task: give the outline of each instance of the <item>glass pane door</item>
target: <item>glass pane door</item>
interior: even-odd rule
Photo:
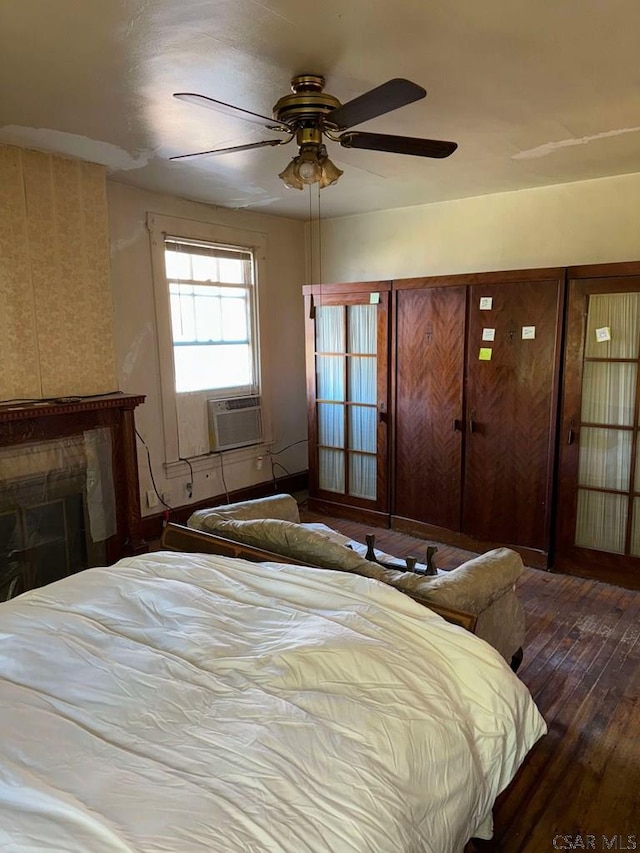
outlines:
[[[374,501],[377,497],[377,304],[321,305],[316,310],[315,355],[316,379],[316,407],[318,438],[318,486],[322,490]]]
[[[309,497],[316,508],[340,505],[364,515],[374,513],[376,518],[388,512],[388,420],[389,308],[391,287],[389,282],[370,282],[350,286],[330,285],[326,287],[311,285],[305,287],[306,321],[306,353],[309,429]]]
[[[577,506],[574,544],[579,547],[619,554],[640,556],[640,500],[640,468],[636,461],[638,453],[638,433],[637,394],[640,341],[640,292],[591,294],[588,303],[581,400]]]

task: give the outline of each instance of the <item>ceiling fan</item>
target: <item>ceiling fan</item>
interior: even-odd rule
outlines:
[[[321,188],[335,183],[343,173],[329,160],[323,137],[335,142],[346,148],[355,148],[434,158],[446,158],[458,148],[455,142],[355,131],[350,128],[426,97],[426,89],[404,78],[394,78],[344,104],[332,95],[324,92],[325,78],[319,74],[296,75],[291,82],[292,94],[285,95],[276,102],[272,118],[199,94],[183,92],[174,93],[174,97],[259,124],[273,131],[286,134],[286,138],[273,138],[247,144],[169,157],[172,161],[207,155],[216,155],[290,143],[295,137],[299,152],[279,176],[288,187],[302,190],[305,185],[319,183]]]

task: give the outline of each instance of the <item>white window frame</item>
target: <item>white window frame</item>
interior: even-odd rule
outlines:
[[[215,290],[229,293],[233,290],[241,289],[246,294],[244,298],[248,303],[248,321],[247,335],[242,342],[228,342],[232,343],[243,343],[249,350],[251,362],[251,381],[241,384],[193,389],[193,393],[205,392],[209,399],[223,399],[236,397],[260,395],[260,372],[257,324],[257,290],[255,286],[255,258],[253,250],[244,246],[229,246],[216,243],[187,240],[182,237],[166,236],[165,241],[165,253],[174,246],[179,252],[183,248],[188,255],[190,248],[196,256],[204,247],[204,253],[215,256],[217,251],[246,261],[250,259],[250,278],[241,283],[231,284],[222,281],[218,282],[193,280],[181,281],[167,275],[167,284],[171,303],[171,286],[185,284],[202,288],[215,288]],[[176,345],[176,330],[172,328],[174,371],[176,370]],[[210,343],[214,345],[225,344],[223,339]],[[182,395],[189,392],[180,389],[177,393]],[[194,338],[189,344],[197,344]],[[200,344],[207,347],[207,341]],[[209,253],[208,246],[214,251]]]
[[[245,248],[252,252],[254,259],[254,309],[253,326],[256,374],[256,380],[260,390],[264,439],[260,447],[270,443],[270,418],[266,403],[268,396],[263,366],[266,362],[264,349],[266,336],[260,306],[265,303],[267,235],[263,233],[154,213],[147,213],[147,227],[150,232],[152,272],[153,279],[165,455],[165,470],[168,477],[180,476],[187,471],[187,463],[180,461],[177,401],[169,294],[165,263],[165,237]],[[194,407],[206,419],[205,395],[212,399],[238,396],[232,389],[229,393],[213,389],[207,392],[185,392],[180,394],[182,404],[192,402]],[[220,465],[216,457],[207,455],[190,456],[193,470],[212,470]],[[256,454],[256,447],[249,447],[226,453],[231,461],[250,458]]]

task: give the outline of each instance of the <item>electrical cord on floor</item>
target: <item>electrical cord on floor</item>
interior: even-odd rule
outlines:
[[[275,473],[275,468],[278,467],[284,471],[287,476],[292,476],[291,474],[283,465],[272,459],[271,460],[271,464],[272,478],[274,487],[274,491],[278,491],[279,485]]]
[[[189,467],[190,473],[190,481],[186,485],[187,493],[190,500],[193,496],[194,480],[194,475],[193,468],[189,459],[183,457],[179,457],[180,460],[186,462]]]
[[[159,500],[169,513],[173,510],[173,507],[166,503],[159,492],[157,488],[153,473],[150,452],[148,447],[145,441],[139,432],[137,428],[135,428],[136,435],[144,447],[146,451],[149,472],[154,491]],[[165,521],[168,521],[168,515],[165,515]]]
[[[224,465],[223,458],[223,454],[220,450],[217,454],[220,460],[220,469],[222,482],[227,503],[230,503],[230,497],[225,478]]]
[[[275,491],[277,491],[279,487],[275,472],[276,466],[282,469],[288,477],[293,475],[280,463],[274,460],[273,457],[280,455],[292,447],[309,442],[306,438],[291,443],[277,451],[269,449],[266,451],[266,455],[270,458],[272,479]]]

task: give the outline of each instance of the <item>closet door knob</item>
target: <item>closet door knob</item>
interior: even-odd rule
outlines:
[[[463,425],[461,420],[460,419],[456,419],[454,418],[452,423],[453,425],[453,431],[462,431],[463,429]]]

